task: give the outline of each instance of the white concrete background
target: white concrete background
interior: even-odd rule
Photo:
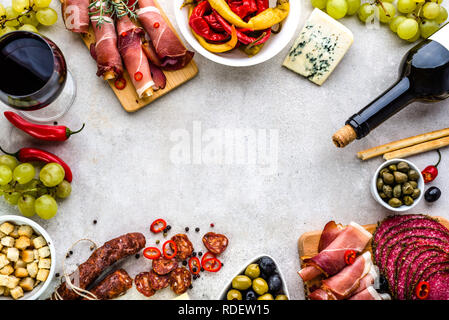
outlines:
[[[54,27],[40,29],[60,46],[77,81],[78,93],[74,106],[60,123],[76,129],[85,121],[87,125],[83,133],[62,144],[40,143],[24,135],[3,119],[0,123],[0,144],[11,151],[27,146],[39,146],[58,154],[70,164],[74,172],[73,193],[69,199],[60,203],[60,209],[56,217],[50,221],[35,220],[46,228],[53,238],[57,249],[57,272],[61,273],[61,262],[71,244],[81,238],[89,238],[100,244],[119,235],[129,232],[144,232],[150,245],[160,238],[150,234],[149,225],[156,218],[165,218],[173,227],[171,235],[189,226],[192,230],[197,226],[201,228],[200,234],[189,232],[197,250],[204,250],[200,237],[214,223],[214,231],[225,233],[230,239],[230,246],[222,258],[225,267],[217,274],[203,275],[189,292],[193,299],[215,299],[225,285],[247,260],[258,254],[265,253],[274,256],[286,276],[292,300],[305,298],[297,273],[299,266],[297,239],[305,232],[322,228],[326,222],[332,219],[345,224],[353,220],[361,224],[373,223],[386,217],[390,213],[375,202],[369,193],[369,180],[382,159],[361,162],[354,154],[361,149],[448,126],[448,101],[429,105],[415,103],[382,125],[362,141],[355,142],[344,150],[337,150],[331,142],[332,133],[342,126],[347,118],[367,104],[396,80],[398,63],[411,45],[402,41],[386,27],[376,30],[368,30],[353,16],[341,21],[354,32],[355,42],[341,64],[321,88],[280,66],[289,49],[285,49],[269,62],[253,67],[238,69],[218,65],[195,55],[200,72],[196,78],[135,114],[126,113],[106,83],[95,76],[96,66],[79,36],[65,31],[61,19]],[[193,121],[200,121],[203,129],[247,128],[279,130],[278,173],[266,177],[248,166],[174,165],[168,155],[173,145],[169,136],[176,129],[186,129],[191,133]],[[443,195],[433,206],[422,202],[412,211],[448,217],[447,208],[449,201],[449,152],[444,149],[440,173],[434,184],[440,187]],[[124,265],[131,275],[150,269],[150,262],[132,257]],[[437,155],[433,152],[410,158],[421,168],[436,161]],[[161,5],[174,23],[174,15],[171,0],[160,0]],[[0,213],[5,214],[20,214],[17,210],[0,200]],[[301,27],[312,8],[308,1],[304,0]],[[167,299],[175,296],[167,289],[155,295],[152,299]],[[144,298],[133,289],[124,298]],[[52,6],[59,12],[59,3],[53,0]]]

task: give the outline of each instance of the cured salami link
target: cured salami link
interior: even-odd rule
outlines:
[[[192,255],[193,251],[194,250],[193,245],[186,234],[177,234],[170,239],[175,242],[177,247],[177,253],[176,257],[180,260],[185,260]]]
[[[229,241],[227,237],[226,236],[222,234],[218,234],[211,232],[209,232],[204,235],[202,239],[203,243],[208,250],[212,253],[216,255],[223,253],[226,249],[228,245]]]
[[[191,284],[191,274],[185,267],[181,267],[176,269],[170,274],[170,285],[173,292],[179,295],[185,293],[189,288]]]
[[[154,295],[156,291],[151,287],[150,280],[150,273],[148,272],[142,272],[137,275],[134,280],[137,290],[142,294],[147,297],[150,297]]]
[[[79,277],[71,276],[71,280],[74,285],[82,289],[86,289],[95,279],[99,277],[104,270],[116,262],[128,256],[138,253],[145,245],[146,241],[144,235],[140,233],[129,233],[109,241],[93,252],[86,262],[80,265],[75,273],[73,273]],[[74,300],[79,298],[79,295],[69,288],[65,282],[56,290],[63,300]]]
[[[98,284],[92,289],[89,291],[96,296],[98,300],[108,300],[116,298],[124,294],[128,290],[132,287],[132,279],[124,269],[119,269],[109,274]]]
[[[166,275],[177,268],[178,264],[176,260],[170,259],[166,259],[161,257],[161,258],[154,260],[153,261],[152,267],[154,272],[160,275]]]
[[[152,270],[152,271],[149,272],[149,279],[151,288],[152,288],[155,290],[160,290],[165,288],[168,287],[169,283],[169,275],[159,275]]]

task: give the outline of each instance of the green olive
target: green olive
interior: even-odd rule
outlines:
[[[275,298],[275,300],[288,300],[288,297],[286,295],[280,294],[282,295],[277,295]]]
[[[393,188],[393,197],[398,198],[400,198],[402,194],[402,186],[399,184],[397,185]]]
[[[413,194],[412,192],[411,196],[413,199],[417,199],[420,195],[421,194],[421,190],[416,188],[413,190]]]
[[[395,179],[394,178],[393,174],[389,173],[383,173],[382,175],[384,183],[389,185],[393,184]]]
[[[379,174],[380,178],[381,176],[382,178],[384,173],[389,173],[391,172],[387,169],[389,168],[384,168],[380,170]]]
[[[384,185],[383,179],[382,178],[378,178],[376,184],[377,189],[378,191],[382,191],[382,189]]]
[[[262,278],[259,277],[259,278],[254,279],[252,285],[253,290],[259,295],[264,295],[267,291],[268,293],[268,285],[266,281]]]
[[[240,291],[233,289],[232,289],[228,291],[227,296],[227,300],[242,300],[242,295]]]
[[[418,187],[418,183],[415,181],[409,181],[410,185],[415,189]]]
[[[397,198],[391,198],[388,202],[389,205],[394,208],[398,208],[399,207],[403,205],[401,204],[403,204],[401,200]]]
[[[397,167],[397,165],[393,164],[391,166],[390,164],[388,168],[390,171],[394,171],[393,172],[398,170]]]
[[[407,174],[397,171],[395,171],[394,174],[395,181],[397,184],[401,184],[406,182],[408,181],[408,177]]]
[[[392,198],[393,196],[393,191],[392,187],[388,185],[384,185],[383,188],[383,192],[386,196],[388,198]]]
[[[414,203],[414,201],[412,197],[410,196],[405,196],[403,199],[405,205],[410,206]]]
[[[410,170],[409,165],[405,162],[402,161],[397,164],[397,170],[398,170],[405,173],[409,171]]]
[[[242,290],[246,290],[251,287],[252,281],[251,283],[251,279],[247,276],[243,275],[238,275],[240,276],[236,276],[232,281],[232,287],[235,289]]]
[[[411,185],[411,184],[407,182],[402,185],[402,191],[403,195],[410,195],[412,194],[414,189]]]
[[[260,269],[258,264],[249,264],[245,271],[245,275],[252,279],[259,277],[260,273]]]
[[[387,195],[385,193],[381,192],[380,191],[379,196],[383,199],[387,199]]]
[[[267,293],[265,294],[264,294],[257,298],[259,299],[256,300],[274,300],[273,296],[271,295],[273,294]]]
[[[415,170],[410,170],[408,173],[408,177],[410,180],[417,181],[419,178],[419,173]]]

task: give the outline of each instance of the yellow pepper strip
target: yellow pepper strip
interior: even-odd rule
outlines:
[[[269,8],[265,10],[256,16],[252,18],[247,22],[243,21],[238,15],[233,12],[225,0],[207,0],[213,9],[214,9],[226,20],[230,23],[240,28],[247,28],[255,30],[262,30],[270,28],[275,25],[281,22],[288,16],[290,8],[289,4],[289,0],[277,0],[277,7],[273,8]]]
[[[234,26],[230,27],[232,28],[231,38],[228,42],[220,44],[212,44],[208,42],[202,37],[199,35],[192,29],[191,30],[192,33],[199,43],[207,50],[214,53],[221,53],[229,51],[235,48],[238,42],[238,39],[236,30]],[[193,9],[192,5],[189,9],[189,19]]]

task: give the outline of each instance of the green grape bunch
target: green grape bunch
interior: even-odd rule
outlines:
[[[426,39],[439,29],[442,24],[448,19],[448,13],[446,8],[442,4],[443,0],[372,0],[362,3],[362,0],[311,0],[312,6],[327,12],[332,17],[336,19],[340,19],[346,16],[356,15],[362,23],[369,24],[378,21],[383,24],[389,25],[389,29],[400,38],[410,42],[414,42],[421,38]]]
[[[43,219],[52,219],[56,214],[58,209],[58,205],[55,198],[64,199],[70,196],[72,189],[71,185],[68,181],[64,180],[65,172],[62,166],[56,163],[49,163],[42,167],[36,179],[37,172],[35,167],[29,163],[20,163],[13,157],[8,155],[4,155],[0,157],[0,196],[3,196],[6,202],[13,206],[17,206],[22,215],[30,218],[36,214]]]
[[[51,0],[11,0],[11,6],[4,7],[1,3],[0,6],[0,36],[13,31],[20,30],[38,33],[37,27],[40,25],[47,26],[53,25],[57,20],[58,16],[55,10],[49,7]]]

